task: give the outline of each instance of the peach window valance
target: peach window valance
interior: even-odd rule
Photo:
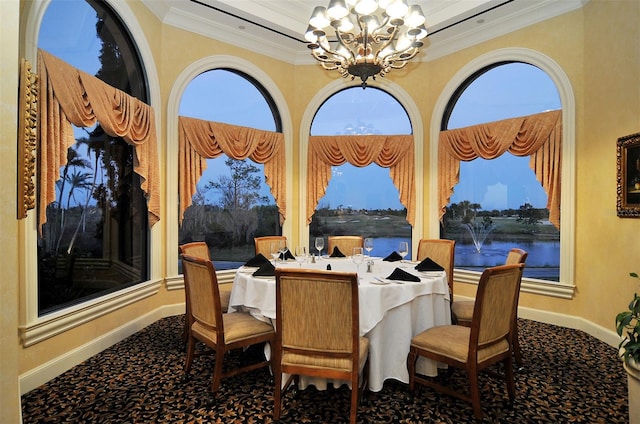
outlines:
[[[284,223],[286,207],[286,179],[284,137],[283,133],[262,130],[180,116],[179,121],[179,197],[180,203],[179,220],[181,224],[186,209],[191,205],[193,196],[196,191],[196,186],[206,167],[206,159],[219,157],[223,153],[234,159],[241,160],[249,158],[256,162],[264,165],[265,182],[269,185],[279,211],[280,223]]]
[[[530,156],[529,165],[548,196],[547,207],[550,213],[549,220],[559,229],[560,225],[561,161],[562,139],[562,110],[548,112],[440,132],[438,156],[438,165],[439,187],[438,197],[441,219],[444,214],[454,187],[459,182],[460,170],[460,161],[470,161],[476,158],[493,159],[508,151],[515,156]]]
[[[374,162],[383,168],[390,168],[390,175],[394,184],[399,191],[400,202],[407,208],[407,220],[411,225],[415,225],[415,180],[414,139],[413,135],[390,135],[386,136],[370,135],[349,135],[347,136],[313,136],[309,137],[308,160],[307,189],[307,225],[311,222],[314,213],[320,199],[325,195],[328,184],[332,174],[332,166],[341,165],[348,162],[358,167],[365,167]]]
[[[89,74],[75,68],[58,58],[40,49],[38,55],[39,91],[40,95],[39,108],[39,126],[40,138],[38,150],[38,170],[40,204],[38,218],[39,232],[46,221],[46,206],[56,200],[56,181],[60,179],[60,168],[67,163],[67,150],[76,142],[72,125],[79,127],[90,127],[99,122],[106,133],[113,137],[121,137],[129,144],[134,146],[134,170],[141,178],[141,188],[147,196],[149,225],[153,226],[160,218],[159,175],[155,121],[153,108],[139,100]]]

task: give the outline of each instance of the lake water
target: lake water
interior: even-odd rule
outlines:
[[[510,249],[516,247],[520,248],[528,252],[524,277],[537,278],[558,281],[560,260],[560,241],[536,241],[528,243],[519,243],[496,241],[492,241],[484,244],[479,254],[473,244],[464,245],[457,242],[455,252],[455,266],[480,272],[487,267],[503,264]],[[404,238],[374,238],[374,248],[371,255],[384,257],[398,248],[399,241],[411,241]]]

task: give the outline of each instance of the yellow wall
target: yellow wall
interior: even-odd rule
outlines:
[[[436,100],[447,83],[460,68],[478,56],[496,49],[511,47],[529,48],[543,53],[559,64],[570,79],[576,100],[576,223],[575,296],[571,301],[524,293],[519,301],[521,306],[580,318],[611,331],[615,314],[626,306],[636,288],[628,276],[629,271],[640,271],[640,219],[621,219],[616,216],[616,141],[618,137],[640,131],[640,28],[637,24],[640,13],[640,2],[632,0],[591,0],[583,8],[433,61],[410,64],[405,70],[394,70],[387,77],[402,87],[419,107],[425,136],[424,161],[426,169],[429,162],[429,128]],[[287,100],[292,124],[294,204],[291,210],[297,212],[299,138],[300,122],[307,105],[317,92],[339,76],[322,70],[317,65],[295,66],[268,58],[162,24],[139,2],[130,2],[131,7],[140,22],[153,54],[159,78],[163,121],[167,119],[164,109],[177,76],[194,61],[213,55],[235,55],[256,65],[269,75]],[[19,406],[15,405],[17,377],[155,309],[183,301],[183,291],[167,291],[163,283],[158,294],[28,348],[21,348],[17,335],[17,287],[25,287],[19,275],[15,251],[3,254],[5,274],[1,297],[2,325],[1,367],[2,375],[0,421],[19,412]],[[6,64],[17,63],[17,20],[7,20],[5,12],[16,16],[17,0],[2,0],[0,4],[3,20],[0,32],[2,45],[1,118],[2,173],[5,180],[15,181],[13,126],[15,122],[15,109],[11,95],[4,89],[13,90]],[[20,243],[15,220],[14,183],[11,190],[2,191],[3,204],[12,206],[3,209],[2,236],[5,247]],[[163,123],[160,143],[176,142]],[[455,288],[459,294],[472,295],[475,288],[458,283]],[[166,226],[175,224],[161,221],[160,239],[166,238]],[[294,220],[292,237],[297,239],[298,217],[289,217]],[[167,165],[166,147],[161,149],[161,164]],[[425,180],[424,195],[428,199],[429,184]],[[426,216],[425,229],[432,217]]]

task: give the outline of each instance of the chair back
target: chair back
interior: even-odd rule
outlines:
[[[204,242],[197,241],[199,242],[192,242],[183,244],[179,246],[179,251],[181,255],[186,255],[206,259],[210,259],[210,253],[208,245]]]
[[[495,343],[504,342],[508,343],[512,328],[514,310],[517,305],[521,279],[524,264],[513,264],[493,267],[485,269],[479,281],[471,327],[470,349],[474,350],[483,348]]]
[[[524,264],[527,258],[528,254],[529,253],[519,248],[512,248],[508,253],[507,257],[505,261],[505,265],[517,264],[521,263]]]
[[[271,258],[271,244],[275,242],[282,241],[286,244],[287,240],[286,236],[264,236],[260,237],[254,237],[255,253],[256,255],[261,254],[267,258]]]
[[[191,314],[195,322],[199,323],[209,330],[215,330],[222,338],[224,333],[220,295],[215,269],[213,263],[209,260],[186,255],[183,255],[182,259],[183,263],[183,271],[185,275],[185,282],[191,310]]]
[[[277,268],[276,273],[276,345],[284,354],[288,351],[303,355],[325,355],[336,359],[333,367],[348,372],[358,366],[359,350],[359,316],[357,275],[353,273],[335,272],[320,270],[309,270],[281,269]]]
[[[352,254],[354,247],[364,247],[364,236],[356,236],[347,235],[343,236],[328,236],[328,244],[327,251],[330,256],[336,246],[344,255],[349,256]]]
[[[446,272],[452,300],[453,298],[453,277],[455,248],[455,240],[441,239],[421,239],[419,242],[417,256],[417,261],[422,261],[428,257],[443,267]]]

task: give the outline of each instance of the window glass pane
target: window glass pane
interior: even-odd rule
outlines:
[[[464,269],[481,271],[486,267],[504,263],[508,250],[513,247],[519,247],[529,252],[524,276],[559,282],[560,246],[560,231],[548,222],[547,196],[529,165],[529,157],[518,157],[506,153],[493,160],[478,159],[460,164],[460,181],[455,187],[444,219],[443,238],[456,239],[455,267]],[[452,107],[447,129],[466,127],[482,123],[539,113],[560,108],[560,99],[556,88],[549,76],[537,67],[522,63],[509,63],[487,69],[468,84]]]
[[[359,168],[347,163],[335,167],[325,195],[319,202],[309,227],[310,251],[318,253],[314,245],[315,238],[320,237],[324,238],[325,244],[324,254],[331,254],[326,249],[326,240],[329,235],[361,235],[375,239],[371,256],[384,256],[397,249],[400,241],[411,241],[411,227],[406,220],[406,209],[399,200],[399,192],[391,180],[388,168],[383,168],[374,163],[364,168]],[[339,92],[326,100],[316,113],[311,128],[311,135],[376,134],[380,135],[411,134],[412,130],[408,115],[402,106],[394,97],[383,91],[372,87],[365,88],[353,87]]]
[[[234,160],[223,154],[219,158],[207,159],[207,168],[199,182],[191,205],[185,212],[183,223],[179,230],[179,244],[195,241],[206,241],[217,270],[237,268],[254,255],[254,237],[281,234],[277,206],[264,177],[264,166],[247,159],[240,161]],[[280,131],[279,118],[274,115],[274,102],[260,86],[248,76],[232,70],[218,69],[202,73],[191,81],[185,90],[180,105],[179,115],[271,131]]]
[[[147,206],[138,175],[133,172],[133,149],[124,140],[106,135],[99,124],[91,128],[74,128],[77,142],[67,152],[67,165],[60,170],[61,179],[57,182],[57,201],[47,206],[47,221],[38,240],[38,309],[40,315],[130,286],[148,279],[148,239]],[[39,47],[113,86],[144,101],[148,98],[142,65],[134,43],[119,17],[102,1],[52,0],[45,13],[40,30]]]

